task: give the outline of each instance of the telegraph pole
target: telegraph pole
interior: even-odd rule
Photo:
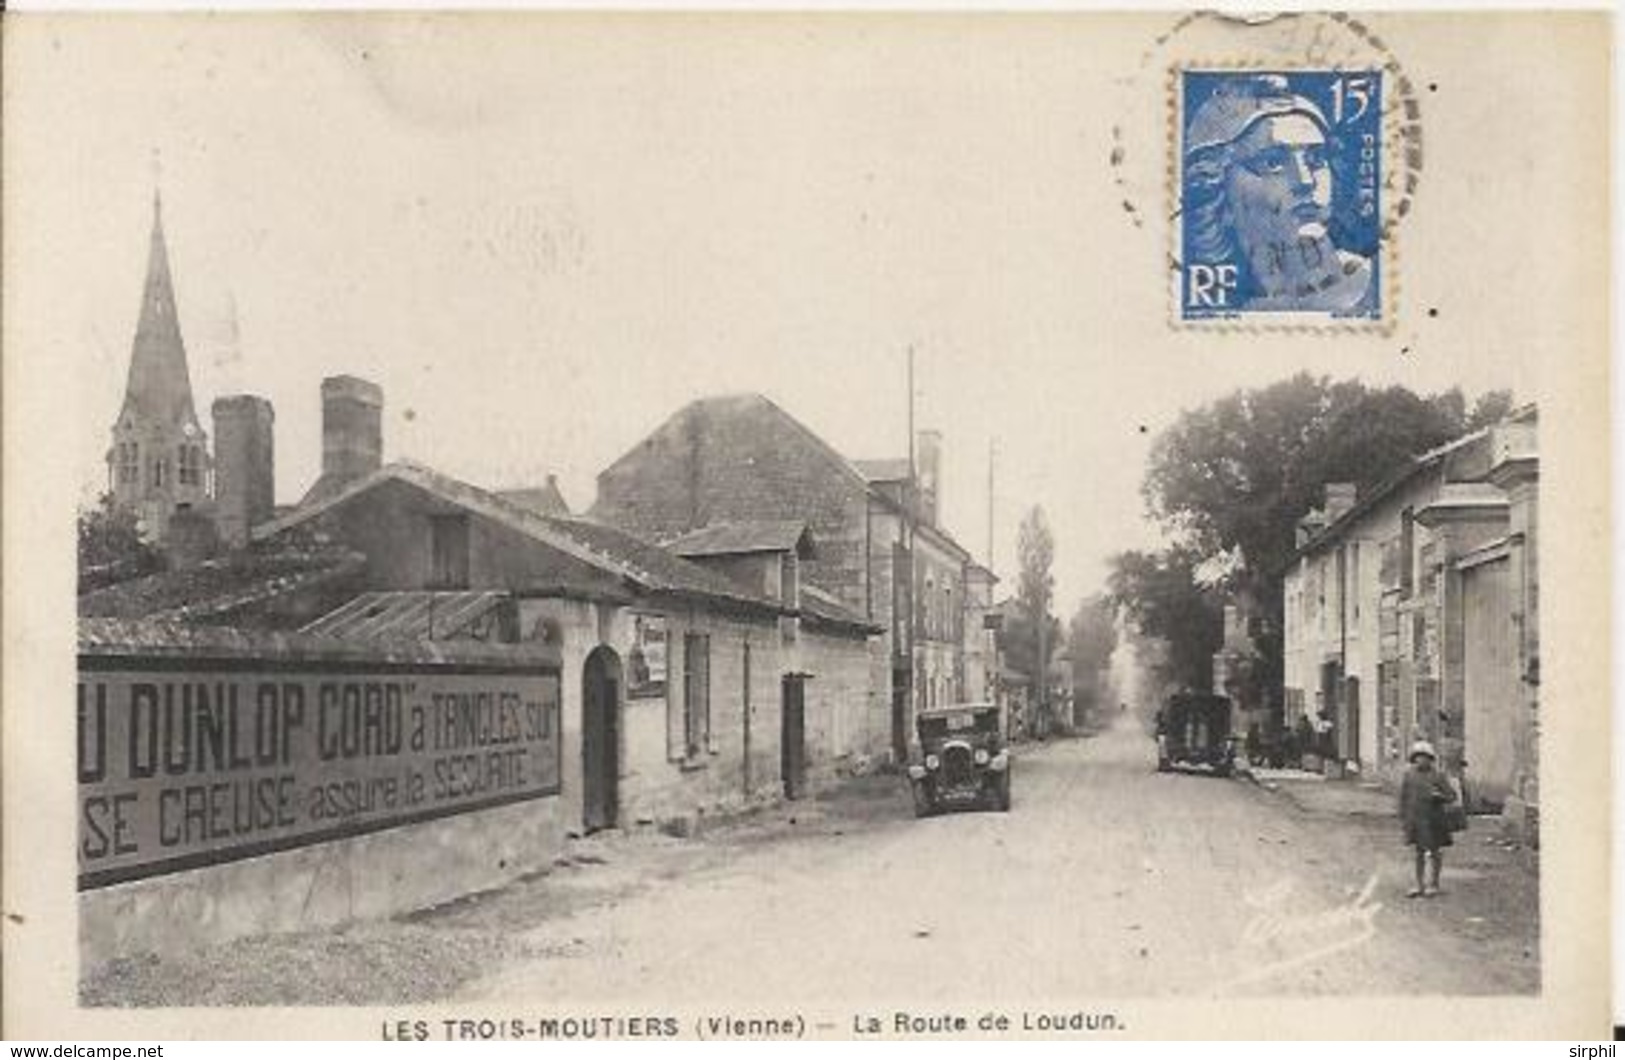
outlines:
[[[903,521],[905,533],[905,545],[908,557],[908,616],[907,651],[909,699],[911,709],[919,693],[915,685],[915,656],[917,611],[919,603],[917,599],[917,561],[915,555],[915,509],[917,493],[917,481],[915,423],[914,347],[912,343],[907,347],[907,418],[909,471],[905,488]]]
[[[987,567],[990,572],[994,571],[995,527],[995,481],[996,437],[990,437],[989,442],[987,497]]]

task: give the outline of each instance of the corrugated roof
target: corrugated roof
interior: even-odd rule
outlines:
[[[811,552],[812,541],[805,523],[800,521],[740,521],[714,524],[695,530],[663,544],[666,549],[681,556],[727,555],[763,552]]]
[[[469,592],[392,591],[364,593],[302,628],[301,633],[366,640],[393,637],[409,637],[429,640],[454,637],[467,631],[470,626],[508,598],[508,593],[491,591]]]

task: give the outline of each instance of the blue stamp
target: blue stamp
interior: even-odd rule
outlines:
[[[1382,72],[1378,70],[1183,70],[1179,79],[1178,163],[1179,318],[1184,321],[1224,320],[1290,324],[1377,321],[1382,318]]]

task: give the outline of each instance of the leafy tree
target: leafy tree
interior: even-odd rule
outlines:
[[[134,512],[116,507],[110,494],[103,494],[95,508],[79,512],[77,535],[79,583],[81,592],[158,570],[162,563],[161,553],[143,538]]]
[[[1199,576],[1203,558],[1191,548],[1174,546],[1154,554],[1130,550],[1112,558],[1108,598],[1114,606],[1123,607],[1145,635],[1161,641],[1167,647],[1155,664],[1160,681],[1201,691],[1211,691],[1212,656],[1223,643],[1223,596],[1217,584],[1204,584]]]
[[[1060,631],[1058,622],[1049,614],[1054,592],[1053,564],[1054,539],[1041,505],[1035,506],[1025,515],[1018,532],[1018,554],[1019,570],[1017,594],[1018,607],[1007,640],[1011,646],[1009,653],[1012,665],[1027,672],[1031,678],[1040,704],[1047,702],[1048,666],[1056,647]]]
[[[1254,674],[1259,687],[1272,687],[1280,677],[1281,575],[1296,548],[1296,525],[1304,514],[1321,505],[1326,482],[1349,482],[1363,495],[1404,468],[1416,456],[1504,416],[1514,403],[1509,391],[1489,392],[1478,398],[1469,415],[1463,394],[1455,388],[1426,398],[1402,387],[1371,388],[1356,380],[1337,381],[1302,373],[1263,388],[1237,391],[1206,406],[1186,412],[1155,441],[1142,491],[1151,516],[1167,531],[1177,547],[1157,557],[1134,553],[1119,558],[1112,592],[1138,614],[1148,633],[1170,637],[1170,666],[1195,684],[1208,665],[1196,665],[1222,631],[1212,588],[1222,588],[1242,599],[1256,618],[1262,662]],[[1182,619],[1166,610],[1166,601],[1181,599],[1197,609]],[[1223,579],[1186,577],[1181,572],[1222,567]],[[1182,626],[1191,643],[1180,644],[1169,632]]]
[[[1073,683],[1079,702],[1088,708],[1098,704],[1108,693],[1108,673],[1112,654],[1116,646],[1116,631],[1113,605],[1105,595],[1094,595],[1084,599],[1071,620],[1068,630],[1068,647],[1073,675]]]
[[[1503,389],[1487,392],[1480,396],[1466,422],[1467,429],[1474,430],[1489,426],[1505,418],[1516,407],[1512,391]]]
[[[1259,390],[1236,392],[1208,406],[1186,413],[1155,441],[1143,491],[1152,515],[1186,544],[1208,557],[1234,551],[1244,587],[1257,589],[1256,581],[1274,577],[1294,550],[1296,521],[1321,502],[1325,482],[1353,482],[1363,491],[1371,489],[1414,456],[1460,435],[1466,429],[1459,391],[1426,400],[1401,387],[1373,390],[1356,381],[1333,382],[1303,373]]]

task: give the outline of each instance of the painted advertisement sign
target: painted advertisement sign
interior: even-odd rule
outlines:
[[[78,858],[81,890],[548,795],[560,787],[560,681],[557,671],[488,666],[459,669],[408,663],[378,668],[220,664],[82,658],[77,694]]]

